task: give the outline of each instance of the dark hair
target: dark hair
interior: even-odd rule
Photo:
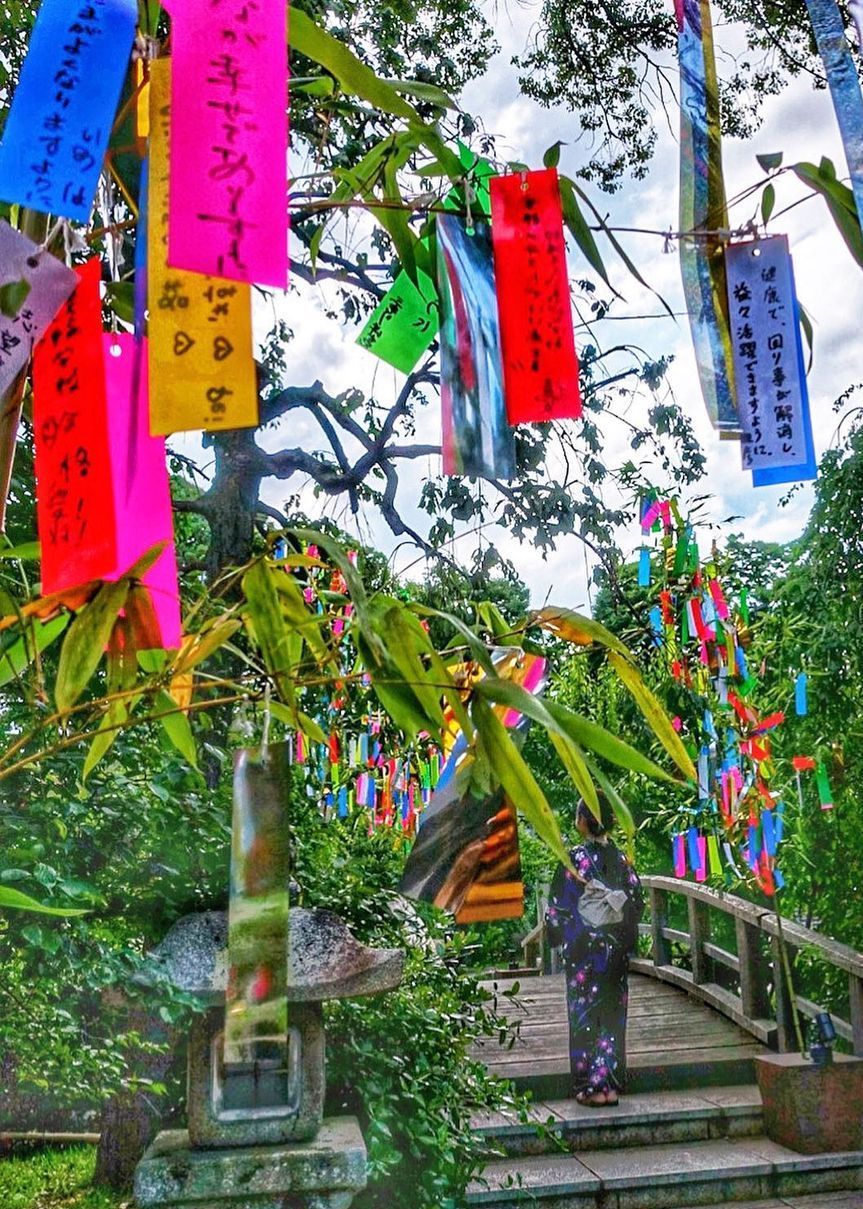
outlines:
[[[600,812],[600,820],[595,815],[584,799],[580,799],[577,808],[577,817],[584,822],[591,836],[599,837],[611,831],[616,821],[612,807],[603,793],[599,790],[598,797]]]

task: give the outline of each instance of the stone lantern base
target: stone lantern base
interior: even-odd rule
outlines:
[[[135,1172],[135,1203],[143,1209],[346,1209],[366,1184],[366,1148],[356,1119],[351,1117],[325,1118],[314,1141],[221,1149],[191,1149],[187,1130],[162,1131],[148,1149]]]

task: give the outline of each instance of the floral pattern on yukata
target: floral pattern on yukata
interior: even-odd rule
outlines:
[[[628,992],[627,984],[628,956],[626,944],[621,932],[614,929],[595,931],[587,927],[578,915],[577,904],[582,892],[581,883],[561,865],[553,883],[548,913],[549,921],[562,930],[569,1029],[569,1051],[573,1093],[621,1090],[625,1077],[625,1033]],[[599,851],[600,845],[574,847],[571,853],[573,864],[580,876],[588,880],[595,877],[621,885],[631,896],[637,918],[641,914],[643,900],[639,877],[620,851],[609,844],[605,853]]]

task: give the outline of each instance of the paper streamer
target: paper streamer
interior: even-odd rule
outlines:
[[[174,267],[248,283],[286,288],[288,267],[287,112],[288,55],[285,5],[274,3],[250,3],[246,0],[185,0],[174,7],[172,30],[172,93],[169,264]]]
[[[38,530],[41,543],[42,593],[48,595],[75,587],[91,580],[108,578],[116,568],[118,545],[111,473],[111,454],[103,357],[99,259],[93,258],[75,272],[78,284],[37,347],[34,363],[34,419]]]
[[[832,810],[834,806],[833,795],[824,761],[819,761],[816,766],[815,771],[816,784],[818,792],[820,804],[822,811],[827,811]]]
[[[690,868],[694,873],[700,866],[699,834],[697,827],[691,825],[686,832],[687,849]]]
[[[707,878],[708,874],[707,859],[707,840],[705,836],[699,835],[697,842],[699,862],[697,869],[695,871],[695,877],[697,882],[704,882]]]
[[[506,421],[494,273],[489,226],[484,222],[475,223],[472,234],[467,234],[465,221],[455,215],[441,214],[437,223],[438,282],[441,301],[441,377],[443,472],[507,480],[515,476],[514,436]]]
[[[150,64],[151,98],[151,130],[148,175],[148,276],[150,379],[152,386],[150,405],[151,432],[155,435],[198,429],[210,431],[255,426],[258,422],[258,396],[252,345],[250,286],[244,284],[169,268],[167,261],[169,214],[168,193],[171,65],[169,59],[158,59]]]
[[[726,248],[729,300],[731,311],[734,361],[743,438],[741,445],[743,466],[755,472],[753,483],[758,486],[815,477],[816,469],[807,390],[791,259],[786,236],[775,237],[730,245]]]
[[[679,37],[679,57],[681,81],[680,217],[680,233],[726,229],[728,222],[722,163],[719,100],[709,0],[675,0]],[[708,414],[713,426],[734,436],[740,430],[735,398],[724,266],[719,236],[679,239],[681,272],[700,382]]]
[[[639,554],[638,575],[638,587],[647,587],[650,585],[651,573],[650,549],[642,547]]]
[[[0,395],[4,394],[17,375],[26,365],[37,342],[78,283],[75,273],[46,250],[42,250],[29,238],[0,220],[0,286],[23,282],[28,288],[16,314],[10,317],[0,313]]]
[[[863,100],[856,68],[848,46],[842,14],[835,0],[806,0],[808,10],[820,56],[823,64],[847,160],[858,217],[863,225]]]
[[[147,363],[147,349],[132,336],[106,334],[102,337],[109,426],[113,498],[116,518],[117,548],[115,567],[107,577],[115,579],[157,543],[169,543],[158,559],[142,578],[151,604],[146,623],[139,626],[136,635],[138,649],[179,648],[181,641],[180,599],[174,542],[171,500],[164,439],[149,434]]]
[[[89,3],[71,3],[67,0],[42,0],[0,145],[0,198],[34,209],[86,223],[102,167],[133,40],[137,16],[137,0],[93,0]]]
[[[582,409],[579,386],[579,366],[575,349],[559,184],[556,168],[498,177],[491,179],[492,233],[508,419],[511,424],[579,417]]]
[[[808,713],[808,678],[806,672],[800,672],[796,678],[795,685],[795,711],[797,716],[806,716]]]
[[[673,859],[675,876],[682,878],[686,876],[686,855],[684,834],[678,834],[673,837]]]
[[[718,841],[716,835],[712,834],[707,837],[709,859],[710,875],[714,877],[718,877],[722,876],[722,867]]]

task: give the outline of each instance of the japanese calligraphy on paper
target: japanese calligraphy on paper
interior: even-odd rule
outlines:
[[[148,170],[148,246],[147,253],[151,398],[150,403],[151,433],[161,435],[193,429],[215,430],[257,425],[258,419],[257,385],[252,349],[250,286],[245,284],[170,268],[167,263],[169,208],[170,59],[161,59],[151,62],[151,131]]]
[[[287,195],[288,75],[286,6],[257,0],[185,0],[174,8],[172,44],[173,61],[169,260],[172,266],[236,280],[285,288],[287,283],[288,221]]]
[[[776,237],[731,245],[725,251],[733,353],[741,422],[743,466],[752,470],[805,468],[810,460],[808,432],[808,399],[800,352],[800,340],[789,249],[786,237]]]
[[[579,367],[575,350],[558,176],[554,167],[541,171],[491,178],[492,230],[508,420],[512,424],[580,416]]]
[[[83,222],[87,222],[111,131],[134,34],[137,14],[137,0],[92,0],[76,3],[65,0],[42,0],[0,147],[0,199]]]

